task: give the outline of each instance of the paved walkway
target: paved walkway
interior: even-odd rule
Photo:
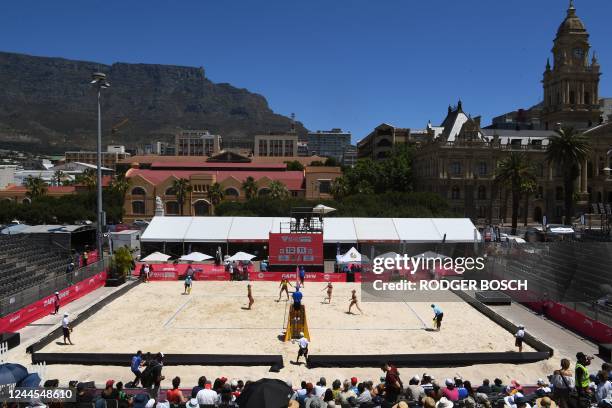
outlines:
[[[595,356],[598,350],[597,345],[573,332],[552,321],[537,314],[528,308],[520,304],[514,302],[509,306],[488,306],[493,310],[503,317],[515,324],[523,324],[526,331],[550,346],[554,349],[554,355],[553,359],[560,361],[561,358],[567,358],[574,363],[576,353],[580,351],[596,357],[591,364],[591,371],[597,371],[601,366],[604,361]]]

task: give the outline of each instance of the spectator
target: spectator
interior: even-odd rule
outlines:
[[[607,400],[608,406],[612,406],[612,384],[608,376],[608,372],[601,370],[603,371],[599,371],[596,377],[596,386],[595,397],[598,404],[603,404],[601,403]]]
[[[358,386],[358,394],[357,401],[360,405],[363,404],[369,403],[372,399],[372,397],[370,391],[365,387],[365,383],[359,383]]]
[[[550,398],[546,396],[545,397],[539,398],[536,401],[536,406],[539,408],[557,408],[557,406],[554,401]]]
[[[497,378],[495,378],[493,387],[492,385],[491,387],[491,391],[494,393],[502,393],[505,391],[506,387],[503,383],[501,379]]]
[[[205,384],[204,388],[199,391],[196,396],[197,401],[201,408],[202,406],[207,407],[213,407],[216,403],[218,398],[218,394],[213,390],[211,382],[207,380]]]
[[[111,379],[110,379],[106,381],[105,388],[101,393],[101,398],[102,398],[106,400],[117,400],[119,399],[119,395],[117,390],[113,387],[115,383],[115,381]]]
[[[205,388],[205,385],[207,380],[205,376],[201,376],[198,380],[198,385],[197,385],[192,388],[191,394],[191,398],[196,398],[197,395],[199,391]]]
[[[326,389],[324,394],[323,397],[323,401],[329,405],[329,402],[334,401],[335,401],[335,397],[333,392],[330,388]]]
[[[185,407],[188,408],[199,408],[199,404],[198,403],[197,398],[193,397],[186,402]]]
[[[572,372],[570,368],[570,361],[567,359],[561,359],[561,369],[554,372],[552,378],[552,382],[554,389],[553,397],[556,403],[562,408],[570,408],[570,402],[569,398],[571,390],[575,387],[575,383]]]
[[[351,382],[347,380],[345,380],[343,384],[343,389],[341,393],[340,394],[340,399],[341,407],[343,408],[350,407],[349,402],[348,402],[350,398],[356,398],[356,392],[354,392],[351,386]]]
[[[326,383],[326,379],[325,377],[321,377],[319,381],[316,385],[315,388],[315,395],[320,398],[322,398],[325,393],[327,389]]]
[[[218,407],[222,407],[225,408],[230,407],[234,407],[235,398],[232,393],[231,385],[225,381],[221,387],[221,391],[218,398]]]
[[[590,380],[589,379],[589,373],[587,367],[591,363],[592,357],[587,357],[583,352],[578,352],[576,355],[577,360],[575,368],[575,375],[576,389],[579,395],[586,395],[590,392],[589,387]]]
[[[447,397],[443,397],[436,403],[435,407],[438,408],[451,408],[454,406],[453,402],[446,398]]]
[[[334,400],[339,401],[341,390],[342,384],[340,380],[338,379],[337,379],[333,381],[332,386],[332,390],[331,390],[334,397]]]
[[[450,379],[446,379],[445,382],[446,387],[442,389],[442,395],[448,400],[454,402],[459,400],[459,391],[456,387],[454,381]]]
[[[180,384],[180,377],[177,376],[172,379],[172,389],[167,391],[166,398],[171,405],[178,405],[186,402],[186,398],[184,397],[182,392],[179,388]]]
[[[490,383],[489,379],[484,379],[482,385],[477,388],[477,391],[478,393],[489,394],[493,393],[493,391],[490,385]]]
[[[76,395],[75,397],[76,403],[92,403],[93,401],[93,397],[91,392],[87,389],[83,383],[78,383],[76,389]]]
[[[401,393],[403,386],[399,373],[396,368],[389,363],[385,363],[381,368],[386,374],[385,381],[385,400],[389,402],[395,402],[399,394]]]
[[[434,399],[430,397],[425,397],[424,399],[423,397],[422,404],[423,408],[434,408],[436,407],[436,403]]]
[[[358,386],[357,388],[358,381],[357,377],[352,377],[351,380],[351,390],[356,394],[354,395],[358,395]]]
[[[117,382],[116,385],[116,389],[118,394],[119,406],[121,408],[125,408],[129,407],[132,403],[133,401],[131,397],[126,393],[125,392],[123,388],[123,382]]]
[[[544,381],[541,377],[537,381],[537,385],[536,394],[539,396],[543,396],[547,395],[551,393],[551,389],[547,383],[548,382]]]
[[[406,389],[407,398],[412,401],[420,402],[425,396],[425,392],[423,386],[419,385],[420,379],[418,376],[413,376],[409,381],[409,383]]]
[[[429,391],[433,389],[433,385],[432,380],[434,380],[435,379],[431,376],[427,374],[423,374],[423,376],[420,384],[424,391],[425,392]]]

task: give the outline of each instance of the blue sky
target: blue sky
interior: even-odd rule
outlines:
[[[64,0],[52,1],[15,0],[3,2],[0,14],[0,50],[104,62],[132,62],[203,66],[208,77],[215,82],[227,82],[264,95],[274,111],[287,115],[294,111],[307,128],[314,130],[338,127],[352,131],[354,141],[361,138],[382,121],[404,127],[423,128],[429,119],[435,124],[442,122],[447,106],[461,98],[465,110],[475,115],[482,115],[486,124],[495,115],[537,103],[541,96],[541,78],[557,27],[565,16],[568,0],[426,0],[310,0],[306,1],[264,0],[89,1]],[[612,23],[612,0],[575,0],[577,10],[591,35],[591,44],[598,54],[603,72],[600,87],[600,96],[612,96],[612,82],[607,76],[612,70]]]

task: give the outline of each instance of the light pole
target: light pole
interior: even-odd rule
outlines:
[[[99,72],[93,72],[92,77],[91,84],[97,89],[97,112],[98,116],[97,139],[97,219],[96,240],[99,260],[103,259],[103,230],[105,223],[105,216],[102,203],[102,152],[101,139],[102,135],[101,114],[101,90],[109,87],[110,85],[106,79],[106,74]]]

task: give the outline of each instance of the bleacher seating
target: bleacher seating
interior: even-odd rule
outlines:
[[[32,240],[30,235],[18,234],[0,236],[0,297],[4,297],[40,284],[51,278],[65,274],[67,266],[71,259],[69,252],[65,250],[37,240]]]

